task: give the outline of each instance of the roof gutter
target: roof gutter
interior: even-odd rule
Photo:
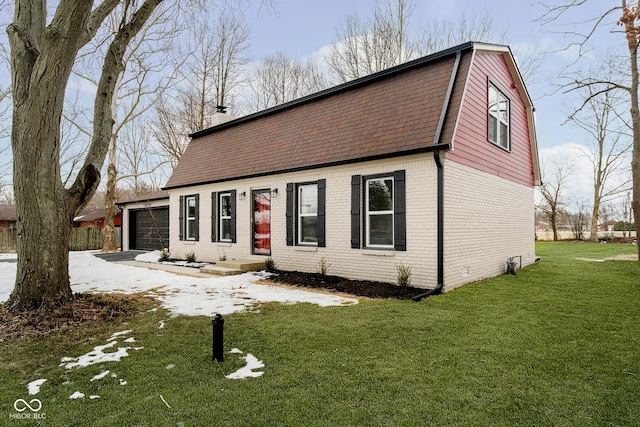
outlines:
[[[437,286],[429,291],[417,295],[411,298],[417,302],[432,295],[436,295],[441,293],[444,286],[444,164],[440,154],[441,150],[434,151],[434,159],[437,169]],[[461,57],[461,50],[456,52],[455,61],[446,94],[435,135],[433,147],[443,147],[443,149],[450,149],[452,144],[441,144],[440,140],[453,90],[454,84],[458,73]]]

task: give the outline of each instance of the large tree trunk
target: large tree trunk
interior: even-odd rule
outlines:
[[[7,27],[11,51],[13,116],[11,142],[12,142],[18,238],[16,283],[8,304],[15,311],[49,306],[72,299],[68,269],[70,232],[74,215],[90,200],[100,180],[99,170],[104,162],[113,125],[110,108],[116,79],[123,67],[122,59],[127,46],[162,0],[146,0],[127,23],[125,17],[108,50],[103,67],[94,105],[94,134],[83,166],[71,187],[65,190],[60,177],[60,126],[67,83],[79,49],[93,37],[105,18],[118,4],[120,0],[105,0],[92,11],[93,0],[60,1],[51,23],[47,26],[46,0],[15,0],[14,5],[14,22]]]

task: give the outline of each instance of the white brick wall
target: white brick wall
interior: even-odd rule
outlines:
[[[397,159],[378,161],[285,174],[175,190],[171,191],[171,216],[170,245],[172,256],[183,258],[185,253],[194,251],[200,260],[216,261],[223,252],[228,259],[251,257],[251,189],[278,188],[278,196],[272,199],[271,243],[272,257],[279,269],[317,272],[322,256],[330,266],[328,274],[358,279],[396,283],[396,264],[411,265],[413,285],[428,288],[436,286],[436,186],[436,169],[431,154],[425,154]],[[375,251],[350,248],[350,222],[351,176],[356,174],[365,175],[384,173],[391,173],[396,170],[406,170],[407,212],[407,251]],[[305,182],[326,179],[326,248],[315,248],[286,246],[286,184],[290,182]],[[245,200],[237,200],[237,244],[212,243],[210,238],[211,222],[211,193],[233,189],[239,193],[246,192]],[[178,223],[179,197],[200,193],[200,240],[196,242],[180,241]]]
[[[328,274],[358,279],[397,283],[396,264],[411,266],[413,287],[434,288],[437,284],[437,172],[432,154],[422,154],[403,158],[377,161],[223,183],[171,190],[171,215],[170,246],[172,256],[180,258],[193,250],[200,260],[217,261],[223,253],[228,259],[251,258],[251,189],[278,188],[278,196],[272,199],[271,242],[272,257],[279,269],[317,272],[322,256],[330,266]],[[533,189],[445,160],[445,291],[463,284],[504,273],[506,258],[521,254],[524,266],[534,262]],[[407,251],[376,251],[350,248],[350,224],[351,176],[390,173],[397,170],[406,170],[407,226]],[[326,178],[326,248],[286,246],[286,183],[313,181]],[[244,200],[237,199],[237,243],[211,243],[211,192],[234,190],[247,193]],[[200,193],[199,242],[179,241],[179,197]]]
[[[498,275],[505,272],[507,257],[522,256],[523,267],[535,262],[534,199],[534,189],[449,161],[445,161],[445,290],[449,290],[467,283]]]

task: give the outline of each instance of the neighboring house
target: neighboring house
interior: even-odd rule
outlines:
[[[81,211],[73,220],[73,226],[81,228],[103,228],[105,221],[105,209],[101,208],[89,208]],[[121,227],[121,211],[115,211],[114,222],[115,227]]]
[[[122,250],[160,250],[169,247],[169,193],[164,191],[160,191],[119,202],[118,205],[122,212],[122,239],[121,246]]]
[[[16,210],[15,206],[8,206],[4,205],[0,207],[0,231],[5,230],[11,230],[15,229],[16,225]]]
[[[449,290],[464,284],[504,273],[507,259],[515,256],[522,267],[534,262],[534,188],[540,181],[532,103],[508,46],[468,43],[195,133],[165,188],[169,193],[171,255],[179,258],[192,251],[202,260],[216,261],[220,258],[271,257],[279,269],[317,272],[323,262],[331,275],[396,283],[398,265],[410,266],[413,286]]]

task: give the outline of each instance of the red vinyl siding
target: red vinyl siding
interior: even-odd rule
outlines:
[[[534,186],[534,175],[526,107],[515,84],[505,60],[501,54],[497,53],[476,52],[473,59],[455,135],[453,150],[445,155],[448,159],[527,186]],[[487,132],[488,124],[488,90],[489,80],[510,99],[510,116],[511,150],[507,151],[489,141]]]

